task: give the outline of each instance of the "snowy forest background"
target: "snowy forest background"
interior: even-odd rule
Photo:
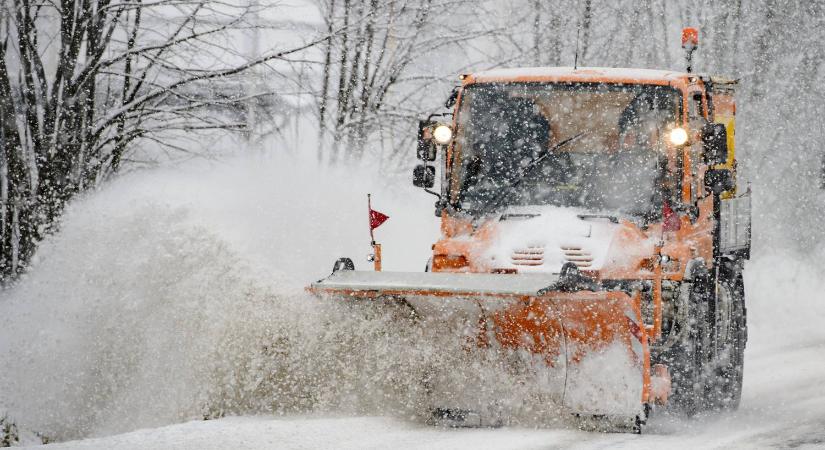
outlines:
[[[683,25],[699,27],[701,45],[694,64],[697,71],[738,79],[737,145],[743,177],[751,182],[757,211],[754,233],[759,245],[782,245],[804,251],[822,240],[825,211],[820,183],[825,139],[823,81],[825,2],[785,0],[746,1],[586,0],[306,0],[217,2],[177,0],[84,0],[70,1],[2,0],[0,23],[0,279],[9,281],[26,270],[41,239],[58,228],[62,212],[72,199],[123,172],[200,157],[216,158],[238,152],[275,153],[286,166],[298,159],[313,159],[320,165],[356,165],[378,169],[377,175],[405,184],[414,161],[413,144],[417,120],[432,112],[443,112],[443,103],[461,73],[499,67],[572,65],[578,36],[578,66],[634,67],[684,70],[678,36]]]
[[[573,64],[578,36],[578,65],[684,70],[679,30],[686,25],[699,28],[701,43],[694,60],[696,71],[739,79],[736,137],[740,181],[750,182],[754,204],[753,257],[745,266],[749,335],[742,409],[735,413],[690,421],[662,419],[640,445],[703,448],[723,442],[744,447],[816,446],[823,442],[825,309],[821,262],[825,254],[823,69],[825,1],[589,0],[93,0],[0,0],[0,447],[15,433],[22,442],[64,441],[148,429],[131,435],[136,448],[151,448],[150,439],[197,437],[210,446],[264,448],[285,435],[304,447],[324,438],[343,448],[352,433],[353,449],[404,438],[423,447],[436,438],[477,446],[553,445],[627,445],[627,435],[527,429],[549,424],[543,399],[494,369],[496,360],[478,363],[438,328],[399,327],[389,316],[360,311],[305,294],[306,283],[328,274],[335,257],[349,256],[363,269],[369,248],[365,193],[391,219],[377,231],[386,270],[422,271],[439,231],[430,196],[411,186],[417,121],[440,111],[461,73],[501,67]],[[457,433],[422,429],[405,421],[427,402],[419,380],[436,365],[489,395],[521,402],[512,429]],[[169,425],[192,420],[190,436]]]

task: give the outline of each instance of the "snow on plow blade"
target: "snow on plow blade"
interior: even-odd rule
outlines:
[[[420,317],[451,317],[462,316],[467,322],[479,324],[479,343],[529,353],[537,366],[535,370],[547,373],[548,388],[568,411],[575,414],[630,418],[642,415],[644,404],[649,402],[650,367],[646,336],[642,327],[639,297],[629,297],[625,292],[583,290],[568,292],[546,289],[558,280],[558,276],[550,274],[514,274],[377,272],[341,270],[311,285],[308,290],[318,296],[331,298],[406,301]]]

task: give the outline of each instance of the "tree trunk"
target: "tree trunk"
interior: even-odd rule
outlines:
[[[333,41],[334,19],[336,0],[330,0],[330,1],[325,19],[327,27],[327,38],[325,41],[325,46],[324,59],[322,71],[322,86],[319,104],[319,122],[317,158],[318,162],[322,162],[325,149],[326,131],[326,117],[328,104],[329,88],[331,73]]]

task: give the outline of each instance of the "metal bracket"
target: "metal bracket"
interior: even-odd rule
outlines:
[[[558,281],[547,287],[541,289],[537,291],[537,296],[542,296],[554,291],[565,292],[575,292],[584,290],[593,291],[598,291],[602,290],[601,285],[591,278],[581,274],[577,266],[571,262],[567,262],[562,267],[560,272]]]

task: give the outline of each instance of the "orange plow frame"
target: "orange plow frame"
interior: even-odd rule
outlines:
[[[328,285],[322,280],[306,289],[318,296],[379,301],[384,298],[404,299],[415,309],[434,310],[449,307],[457,302],[470,309],[470,314],[478,314],[479,332],[478,345],[491,345],[492,338],[503,348],[511,350],[525,350],[536,356],[551,368],[563,361],[565,373],[565,385],[563,389],[563,405],[574,414],[643,416],[644,405],[666,401],[670,388],[666,367],[653,367],[655,383],[651,383],[651,367],[648,340],[655,332],[655,327],[646,327],[642,319],[640,294],[631,295],[618,291],[583,291],[569,292],[551,291],[541,295],[524,293],[490,292],[457,289],[396,287],[384,285],[374,289]],[[593,398],[592,408],[584,402],[576,402],[572,390],[578,385],[586,397],[598,397],[595,392],[605,393],[599,386],[600,380],[609,378],[619,372],[610,365],[618,363],[630,368],[631,379],[611,386],[626,386],[616,396],[625,395],[623,406],[617,409],[604,406],[605,398]],[[597,370],[588,369],[584,381],[578,380],[566,381],[569,374],[580,374],[577,368],[592,357],[596,359],[613,351],[611,358],[604,356],[607,365]],[[455,274],[461,277],[473,277],[473,274]],[[617,360],[616,348],[622,349],[618,358],[625,361]],[[630,405],[629,393],[636,399]],[[451,298],[449,306],[446,298]]]

